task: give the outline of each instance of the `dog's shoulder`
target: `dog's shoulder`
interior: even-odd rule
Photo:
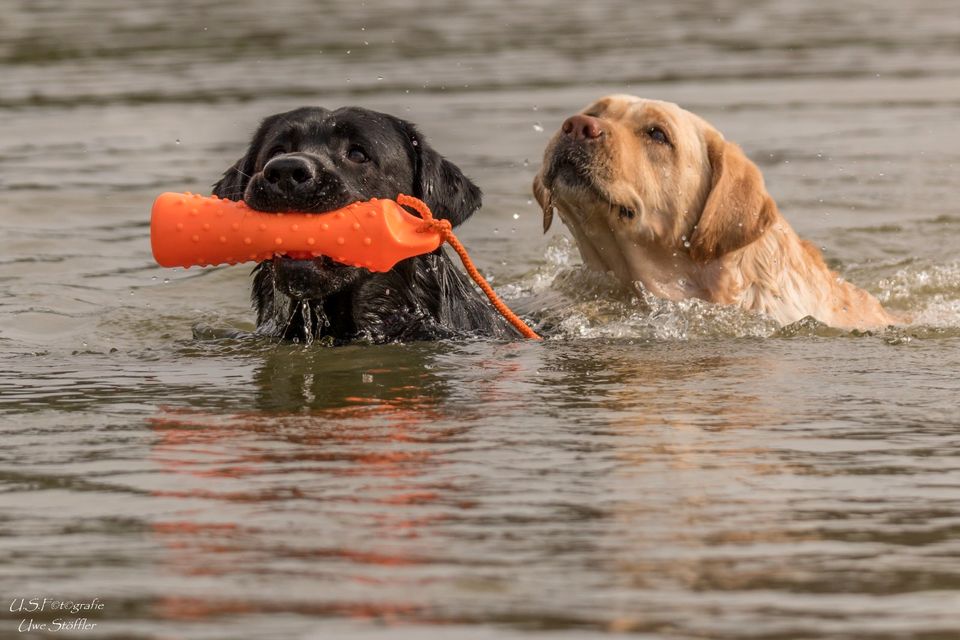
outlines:
[[[374,275],[358,285],[353,297],[353,319],[356,326],[361,327],[367,338],[382,341],[431,340],[470,335],[501,337],[510,335],[510,326],[476,290],[465,274],[455,266],[441,250],[433,253],[409,259],[399,264],[391,271]]]

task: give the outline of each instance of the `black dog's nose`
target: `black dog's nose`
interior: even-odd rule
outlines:
[[[313,165],[303,157],[286,155],[274,158],[265,165],[263,172],[264,177],[268,183],[284,188],[293,188],[311,181],[315,178],[315,171]]]

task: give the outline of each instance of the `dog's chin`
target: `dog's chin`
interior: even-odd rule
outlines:
[[[276,288],[289,297],[300,300],[313,300],[326,298],[356,283],[367,271],[363,269],[338,263],[325,256],[313,259],[296,259],[279,256],[273,259],[273,277]]]
[[[555,195],[566,194],[592,195],[598,199],[605,199],[606,190],[603,185],[604,164],[594,152],[574,143],[559,143],[548,157],[543,175],[544,185]]]
[[[565,203],[579,207],[603,204],[605,206],[611,203],[611,199],[607,190],[591,168],[582,165],[566,162],[561,162],[551,166],[549,171],[544,175],[544,184],[550,192],[552,199],[556,204]]]
[[[622,204],[612,195],[611,191],[593,169],[569,163],[561,163],[551,166],[551,173],[544,177],[544,183],[551,195],[551,203],[573,211],[605,211],[616,214],[620,220],[632,220],[638,217],[643,207],[634,203],[627,205]]]

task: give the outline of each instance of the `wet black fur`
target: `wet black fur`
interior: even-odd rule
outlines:
[[[334,110],[306,107],[268,117],[261,123],[246,152],[213,187],[213,193],[221,197],[244,200],[254,209],[273,212],[284,211],[322,212],[336,209],[354,201],[375,198],[394,198],[401,192],[424,199],[437,217],[447,219],[457,227],[481,206],[481,191],[454,165],[431,148],[412,124],[392,116],[354,106]],[[434,253],[403,260],[387,273],[374,273],[321,258],[316,260],[276,259],[256,266],[252,294],[259,332],[288,340],[310,341],[320,338],[338,345],[360,339],[375,342],[426,340],[469,335],[501,337],[515,334],[465,276],[440,249]],[[313,176],[307,181],[272,182],[264,177],[264,166],[275,157],[305,166]],[[359,148],[369,160],[354,163]]]

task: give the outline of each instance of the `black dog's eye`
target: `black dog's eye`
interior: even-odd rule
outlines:
[[[347,153],[347,157],[351,162],[358,163],[364,163],[369,161],[369,157],[363,149],[357,146],[354,146],[349,149]]]
[[[658,143],[670,146],[671,144],[667,135],[661,127],[651,126],[646,131],[647,135],[653,140]]]
[[[282,146],[278,145],[271,148],[266,157],[268,160],[279,155],[286,153],[286,149]]]

